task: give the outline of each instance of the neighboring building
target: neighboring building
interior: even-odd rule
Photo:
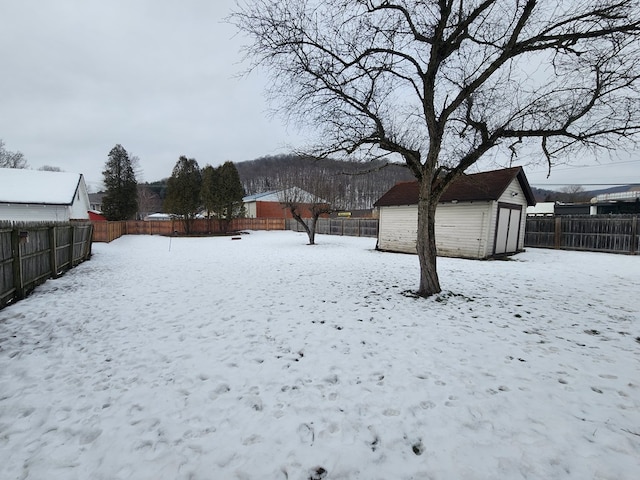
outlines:
[[[90,209],[91,210],[97,212],[102,212],[102,208],[103,198],[105,194],[105,192],[100,192],[96,193],[89,193]]]
[[[292,218],[290,211],[283,203],[288,199],[296,199],[300,201],[301,213],[301,218],[311,218],[312,216],[309,206],[316,202],[322,203],[324,202],[310,193],[296,187],[293,187],[288,189],[266,192],[247,196],[243,198],[246,218]]]
[[[539,202],[534,205],[526,207],[526,212],[528,216],[544,217],[545,216],[553,216],[555,213],[555,202]]]
[[[436,243],[438,255],[444,256],[483,259],[523,251],[527,206],[535,205],[535,199],[522,168],[516,167],[468,175],[457,178],[443,194],[436,211]],[[404,182],[395,185],[375,203],[379,210],[379,227],[377,248],[386,251],[416,253],[418,201],[418,182]]]
[[[637,186],[626,192],[611,193],[598,195],[591,200],[590,212],[592,215],[599,214],[640,214],[640,191]]]
[[[173,214],[163,213],[154,213],[152,214],[146,215],[144,218],[145,221],[170,221],[177,218],[179,217]]]
[[[106,222],[107,220],[106,218],[101,212],[93,210],[89,210],[88,212],[89,218],[91,221],[95,221]]]
[[[640,190],[632,190],[621,192],[600,194],[592,198],[590,202],[541,202],[532,207],[527,207],[527,216],[568,216],[591,215],[619,215],[640,214]]]
[[[17,169],[0,169],[0,220],[17,221],[55,221],[60,222],[72,220],[89,219],[90,204],[87,189],[83,175],[71,173]]]

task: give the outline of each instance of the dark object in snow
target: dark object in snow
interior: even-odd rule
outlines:
[[[230,239],[235,240],[241,240],[241,237],[237,236],[239,237],[233,237]]]
[[[328,474],[327,470],[320,466],[319,466],[312,469],[309,478],[309,480],[320,480],[324,479],[327,475]]]
[[[412,450],[414,454],[418,456],[421,455],[424,451],[424,447],[421,441],[420,441],[412,445]]]

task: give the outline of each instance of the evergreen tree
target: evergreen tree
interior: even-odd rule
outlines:
[[[228,224],[232,219],[244,216],[243,198],[245,194],[237,169],[233,162],[227,161],[218,168],[219,186],[220,191],[219,195],[220,199],[221,209],[219,214]]]
[[[202,181],[202,174],[196,160],[181,156],[174,167],[172,174],[167,183],[166,197],[164,203],[164,208],[165,212],[172,213],[180,216],[184,222],[186,234],[191,233],[191,225],[201,206],[200,196]]]
[[[226,231],[232,219],[244,216],[244,209],[243,204],[244,190],[237,170],[233,162],[228,161],[216,168],[207,165],[203,170],[202,193],[202,200],[204,207],[207,211],[209,216],[223,220],[225,232]]]
[[[137,211],[137,182],[130,158],[126,150],[118,143],[110,152],[103,173],[105,190],[106,192],[103,198],[103,213],[108,220],[125,220],[133,218]]]
[[[220,194],[219,169],[215,168],[210,165],[206,165],[202,171],[202,179],[201,198],[204,208],[207,212],[207,217],[217,217],[217,213],[220,207]]]

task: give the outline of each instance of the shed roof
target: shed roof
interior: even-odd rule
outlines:
[[[73,203],[74,197],[81,181],[82,175],[76,173],[43,171],[20,169],[0,168],[0,203],[42,204],[61,205],[69,205]]]
[[[455,201],[463,202],[474,201],[497,201],[514,179],[518,180],[526,198],[528,205],[536,205],[535,199],[522,167],[509,168],[460,176],[454,180],[444,192],[440,199],[441,203]],[[373,205],[378,207],[385,206],[414,205],[418,203],[419,191],[418,181],[397,183]]]

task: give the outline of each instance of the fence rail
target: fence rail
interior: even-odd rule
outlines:
[[[92,227],[91,223],[47,224],[0,224],[0,310],[11,302],[25,297],[38,285],[50,278],[55,278],[90,257],[91,251]]]
[[[94,222],[93,242],[110,242],[124,235],[182,235],[186,233],[185,223],[180,220],[167,220],[163,221],[130,221],[108,222]],[[268,219],[242,218],[232,220],[228,226],[224,221],[213,219],[197,219],[192,221],[190,234],[201,235],[216,234],[244,230],[285,230],[285,218]]]
[[[534,247],[590,251],[595,251],[636,255],[640,253],[640,237],[638,233],[638,216],[626,215],[619,215],[613,216],[605,215],[588,216],[527,217],[525,235],[525,246]]]
[[[372,237],[377,237],[378,233],[378,219],[364,218],[319,218],[316,228],[316,233],[343,236]],[[287,219],[287,229],[299,232],[304,230],[302,226],[293,219]]]

